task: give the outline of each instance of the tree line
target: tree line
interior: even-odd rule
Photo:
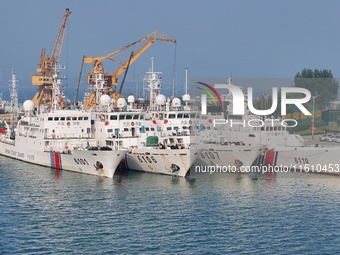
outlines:
[[[314,70],[305,68],[294,76],[294,82],[293,87],[297,87],[304,88],[310,91],[312,97],[310,101],[305,104],[308,108],[312,109],[313,99],[314,96],[314,105],[316,109],[323,110],[327,110],[331,102],[337,99],[339,86],[338,81],[334,78],[331,70],[322,69],[314,69]],[[269,109],[272,104],[272,96],[270,92],[269,95],[263,95],[255,100],[254,101],[254,107],[257,109]],[[280,102],[281,94],[279,89],[278,105],[276,110],[274,114],[276,117],[280,117],[281,107],[281,100]],[[290,113],[298,111],[297,107],[293,105],[287,105],[287,112]],[[297,98],[301,97],[301,94],[296,94],[292,93],[287,95],[288,98]]]

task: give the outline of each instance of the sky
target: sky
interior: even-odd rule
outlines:
[[[19,85],[19,95],[21,99],[30,99],[37,89],[31,85],[31,77],[36,70],[42,48],[46,48],[49,54],[53,46],[65,9],[69,7],[72,12],[65,34],[61,63],[67,66],[65,73],[68,79],[64,82],[66,94],[73,95],[79,74],[82,56],[103,56],[143,37],[156,30],[177,40],[176,44],[157,41],[131,66],[126,81],[125,90],[141,93],[142,80],[145,72],[149,70],[153,56],[155,70],[163,72],[163,87],[169,88],[175,80],[177,94],[184,94],[185,68],[189,68],[188,73],[189,80],[199,77],[222,77],[275,78],[292,78],[304,68],[319,69],[330,69],[335,77],[340,77],[340,2],[335,0],[316,1],[312,0],[290,0],[282,1],[260,0],[173,0],[169,1],[153,0],[127,0],[123,1],[101,0],[96,1],[90,0],[75,1],[69,0],[48,1],[44,0],[10,0],[0,2],[0,89],[6,98],[8,94],[8,81],[11,76],[11,70],[15,68]],[[117,66],[109,62],[103,62],[106,72],[114,71]],[[91,65],[86,65],[83,73],[91,70]],[[84,74],[81,85],[86,90]]]

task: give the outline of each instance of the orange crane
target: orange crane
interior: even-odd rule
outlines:
[[[72,13],[68,8],[65,11],[58,33],[54,46],[51,52],[50,56],[46,56],[46,50],[44,47],[41,51],[40,62],[37,69],[38,74],[32,74],[32,85],[39,86],[37,91],[35,95],[32,100],[36,105],[40,105],[42,102],[47,103],[51,103],[52,83],[52,79],[54,72],[55,67],[59,62],[63,43],[65,31],[69,15]]]
[[[93,64],[93,67],[90,73],[88,73],[87,80],[89,86],[95,85],[93,81],[93,77],[98,73],[104,74],[105,86],[104,93],[111,94],[116,101],[120,98],[120,93],[116,93],[112,86],[118,86],[118,77],[146,51],[154,42],[158,41],[162,41],[176,43],[176,40],[158,32],[152,32],[152,33],[144,37],[139,40],[125,46],[104,56],[94,57],[84,57],[83,60],[85,64]],[[141,43],[145,43],[134,53],[132,53],[130,57],[126,61],[122,63],[114,58],[113,57]],[[102,63],[103,60],[110,60],[120,64],[119,68],[113,73],[105,73]],[[96,94],[96,90],[92,90],[85,104],[85,108],[90,108],[95,106]]]

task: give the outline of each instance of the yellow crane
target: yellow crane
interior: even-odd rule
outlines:
[[[89,86],[95,85],[93,81],[93,77],[98,73],[103,73],[106,86],[104,93],[111,94],[113,98],[117,101],[120,96],[120,92],[116,93],[112,86],[118,86],[118,77],[146,51],[154,42],[158,41],[162,41],[176,43],[176,40],[158,32],[152,32],[152,33],[144,37],[139,40],[125,46],[104,56],[94,57],[84,57],[83,60],[85,64],[93,64],[93,67],[90,73],[88,73],[87,80]],[[122,63],[114,58],[113,57],[141,43],[145,43],[134,53],[132,53],[130,57],[126,61]],[[119,64],[119,68],[113,73],[105,73],[104,68],[102,62],[104,60],[110,60],[115,62]],[[96,90],[92,90],[85,104],[85,108],[90,108],[95,106],[96,94]]]
[[[54,46],[51,52],[50,56],[46,56],[46,50],[44,47],[41,51],[40,62],[37,69],[38,74],[32,74],[32,85],[39,86],[37,91],[35,95],[32,100],[36,105],[40,105],[42,102],[47,103],[51,103],[51,97],[52,79],[54,72],[55,67],[59,62],[63,43],[65,31],[68,19],[68,18],[71,13],[70,9],[66,8],[58,33]]]

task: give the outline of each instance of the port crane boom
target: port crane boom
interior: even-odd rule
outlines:
[[[46,47],[41,50],[40,62],[37,69],[37,74],[32,75],[32,84],[39,87],[37,92],[32,101],[37,105],[40,105],[43,101],[47,103],[51,102],[51,95],[52,79],[54,72],[55,67],[59,64],[64,37],[65,32],[68,18],[71,13],[70,9],[66,8],[57,36],[54,46],[49,56],[46,56]]]
[[[116,101],[119,97],[120,93],[116,94],[113,86],[118,86],[118,77],[131,65],[156,41],[162,41],[176,43],[176,40],[158,32],[152,32],[152,33],[140,39],[106,55],[97,57],[85,57],[83,60],[85,64],[93,64],[93,67],[90,73],[88,73],[87,80],[89,86],[95,85],[94,80],[95,74],[99,73],[103,74],[106,86],[104,93],[111,94]],[[140,44],[144,44],[136,51],[125,61],[122,63],[113,57],[117,55],[130,49],[132,47]],[[110,60],[120,65],[117,70],[113,73],[105,73],[102,61]],[[85,103],[85,108],[90,108],[95,105],[96,91],[92,89],[92,91]]]

